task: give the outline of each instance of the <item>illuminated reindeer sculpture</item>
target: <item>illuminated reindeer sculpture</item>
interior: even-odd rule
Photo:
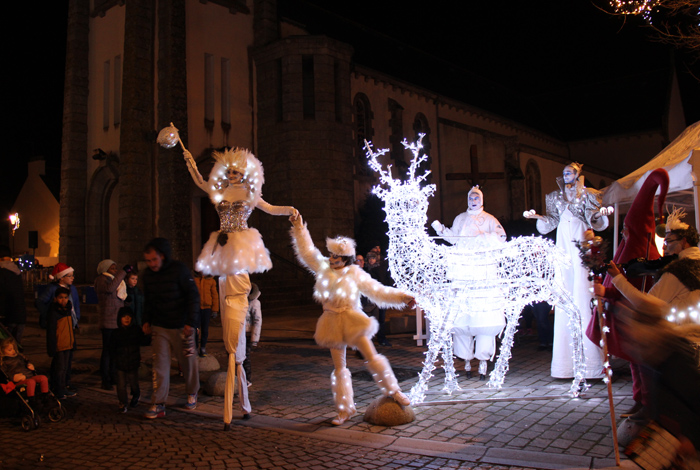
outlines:
[[[497,288],[507,318],[499,355],[488,382],[489,387],[501,388],[505,377],[520,313],[525,306],[543,300],[568,312],[570,324],[580,324],[580,315],[569,295],[557,281],[555,275],[556,265],[567,265],[570,261],[550,240],[539,237],[520,237],[502,244],[498,248],[486,247],[472,251],[461,250],[456,247],[440,245],[429,237],[426,229],[428,200],[434,193],[435,185],[420,186],[430,172],[416,176],[416,171],[427,156],[420,155],[422,134],[417,142],[410,144],[405,140],[401,143],[414,154],[405,180],[393,179],[390,166],[385,170],[377,159],[389,149],[374,151],[367,141],[365,147],[371,168],[379,174],[380,182],[372,191],[384,202],[389,239],[388,257],[390,270],[397,287],[412,292],[430,323],[430,336],[424,365],[417,384],[411,389],[410,398],[413,404],[423,403],[438,356],[442,355],[445,380],[443,391],[449,394],[460,388],[457,382],[453,358],[451,333],[456,316],[479,308],[480,291]],[[582,335],[580,329],[573,328],[574,362],[574,380],[569,392],[575,397],[584,389]],[[494,275],[487,281],[467,274],[489,269]]]

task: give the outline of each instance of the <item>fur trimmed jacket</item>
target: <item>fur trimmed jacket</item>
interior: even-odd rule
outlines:
[[[314,299],[322,304],[324,312],[317,322],[315,337],[317,344],[331,348],[341,348],[347,345],[353,346],[358,338],[362,336],[372,337],[378,330],[377,321],[363,313],[359,297],[363,295],[381,308],[401,308],[413,298],[397,288],[384,286],[374,279],[357,265],[346,266],[340,269],[331,269],[329,258],[323,256],[315,246],[305,225],[301,227],[294,226],[291,231],[293,244],[298,260],[315,275]]]
[[[621,274],[613,278],[613,285],[632,305],[633,309],[655,316],[666,316],[671,308],[680,310],[697,305],[700,301],[700,290],[694,289],[700,281],[692,277],[698,273],[697,268],[700,261],[700,248],[696,247],[684,249],[679,255],[679,259],[669,264],[662,272],[663,273],[648,293],[643,293],[637,289]],[[686,321],[677,321],[680,323],[691,322],[691,318],[686,318]]]

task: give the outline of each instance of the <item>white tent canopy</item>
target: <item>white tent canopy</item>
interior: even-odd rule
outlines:
[[[692,189],[694,184],[693,169],[691,158],[693,151],[700,152],[700,120],[685,129],[685,131],[655,157],[639,169],[616,181],[605,190],[603,201],[605,205],[627,202],[631,203],[649,174],[657,168],[664,168],[669,172],[670,180],[669,193],[681,190]]]
[[[670,179],[668,194],[683,192],[692,193],[696,227],[700,221],[700,203],[698,199],[698,190],[700,171],[700,120],[685,129],[685,131],[655,157],[639,169],[616,181],[604,190],[603,201],[604,205],[615,205],[615,246],[617,246],[617,235],[619,231],[619,217],[617,211],[619,204],[631,203],[650,173],[658,168],[664,168],[668,171]]]

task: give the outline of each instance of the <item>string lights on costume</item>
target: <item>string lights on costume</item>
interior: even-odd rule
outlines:
[[[242,178],[239,184],[244,185],[248,191],[248,198],[253,199],[257,189],[262,187],[263,182],[260,163],[256,161],[255,157],[246,149],[242,148],[233,148],[222,152],[213,152],[215,163],[209,177],[212,192],[209,194],[215,193],[210,198],[215,204],[220,202],[225,199],[224,195],[230,184],[227,177],[227,172],[229,168],[242,174]]]
[[[666,320],[672,323],[679,324],[693,323],[700,324],[700,302],[698,305],[689,307],[685,309],[679,311],[675,308],[671,308],[670,313],[666,316]]]
[[[607,250],[607,242],[600,236],[596,236],[591,228],[584,233],[584,237],[582,241],[573,242],[578,249],[582,265],[589,270],[589,280],[596,280],[601,283],[608,267],[605,257]],[[610,362],[610,355],[607,348],[607,334],[610,333],[610,328],[606,324],[606,313],[600,298],[592,294],[591,306],[596,308],[596,312],[602,318],[599,318],[602,334],[598,345],[603,351],[605,356],[603,365],[604,371],[603,382],[607,384],[611,381],[613,372]],[[601,212],[606,209],[601,207]]]
[[[505,378],[520,314],[525,306],[534,302],[544,301],[561,308],[567,313],[572,331],[574,379],[569,392],[575,397],[585,390],[583,344],[580,313],[555,274],[559,266],[571,264],[568,256],[556,247],[552,241],[541,237],[519,237],[497,246],[477,244],[469,249],[437,245],[426,231],[428,200],[434,193],[435,185],[423,185],[430,170],[419,175],[415,173],[428,156],[422,154],[421,135],[415,143],[401,142],[412,153],[413,157],[405,179],[393,179],[390,166],[385,170],[378,160],[388,149],[374,151],[368,141],[364,143],[370,166],[379,176],[380,183],[372,191],[384,202],[389,239],[388,258],[392,277],[400,289],[412,292],[430,322],[430,337],[422,371],[409,396],[412,404],[423,403],[438,357],[442,357],[445,379],[443,391],[449,394],[459,390],[452,352],[452,330],[456,316],[483,309],[485,299],[492,303],[492,290],[498,289],[506,319],[506,325],[499,355],[488,382],[489,387],[501,388]],[[487,270],[495,268],[495,279],[469,275],[478,270]]]

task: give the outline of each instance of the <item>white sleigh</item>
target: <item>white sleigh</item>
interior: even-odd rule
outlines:
[[[534,302],[545,301],[567,312],[570,324],[580,324],[580,314],[566,290],[558,283],[554,273],[558,265],[566,265],[571,262],[550,240],[539,237],[520,237],[494,247],[490,246],[476,249],[438,245],[426,231],[428,200],[435,190],[435,185],[421,185],[429,172],[416,176],[416,169],[428,156],[420,156],[422,135],[418,142],[410,144],[404,140],[403,145],[414,154],[404,181],[391,177],[391,167],[384,169],[376,159],[389,150],[373,151],[368,142],[366,148],[371,167],[380,174],[380,183],[372,191],[384,201],[389,239],[388,257],[390,270],[397,287],[413,293],[429,321],[430,333],[425,361],[417,383],[410,392],[411,402],[415,405],[423,402],[436,363],[441,356],[445,373],[444,392],[450,394],[459,389],[453,360],[451,332],[459,315],[469,315],[474,308],[495,308],[505,313],[506,324],[496,364],[489,377],[488,387],[502,388],[505,377],[520,313],[525,306]],[[576,397],[585,386],[583,371],[584,360],[581,329],[572,328],[574,379],[569,393]],[[494,299],[500,303],[494,307]]]

